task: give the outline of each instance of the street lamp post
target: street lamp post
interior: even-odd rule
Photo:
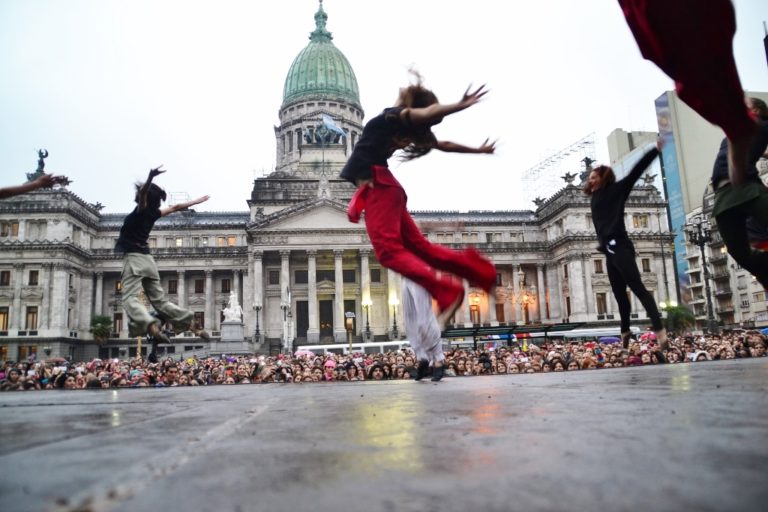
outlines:
[[[260,335],[259,318],[262,307],[260,303],[257,303],[253,305],[256,312],[256,322],[254,338],[254,343],[260,343]]]
[[[397,312],[397,306],[399,305],[399,301],[396,297],[392,297],[389,302],[390,306],[392,306],[393,310],[393,322],[392,331],[393,339],[398,339],[399,337],[398,329],[396,320]]]
[[[366,341],[370,341],[371,335],[370,327],[369,322],[369,310],[372,303],[371,298],[367,298],[363,300],[362,305],[366,314],[366,318],[365,335]]]
[[[705,250],[705,246],[712,241],[711,235],[711,231],[705,218],[701,216],[695,216],[685,226],[685,230],[691,243],[698,246],[700,251],[704,280],[707,305],[707,328],[710,334],[718,332],[717,323],[714,317],[710,286],[710,274],[707,263]]]
[[[525,324],[529,324],[529,305],[535,302],[536,293],[537,291],[535,286],[531,285],[530,287],[526,288],[525,274],[521,269],[518,273],[518,282],[520,291],[518,294],[517,301],[523,306],[524,314],[524,320]]]

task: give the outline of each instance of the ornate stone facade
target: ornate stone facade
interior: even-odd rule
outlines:
[[[348,76],[342,92],[317,85],[334,79],[316,75],[306,84],[291,74],[276,130],[277,164],[274,173],[254,181],[247,212],[181,212],[158,220],[149,240],[163,284],[171,300],[194,311],[216,337],[221,327],[221,314],[233,290],[243,307],[246,336],[255,350],[307,343],[346,341],[345,313],[354,312],[353,335],[358,340],[369,327],[375,340],[403,336],[399,278],[379,265],[362,224],[348,223],[345,206],[354,189],[336,177],[362,130],[363,112]],[[38,191],[0,202],[0,273],[0,360],[23,358],[34,352],[83,358],[135,355],[137,341],[129,338],[120,296],[121,259],[112,250],[125,214],[105,214],[68,190]],[[467,300],[454,318],[455,324],[484,324],[575,321],[618,326],[618,313],[606,278],[604,257],[596,251],[588,199],[575,185],[568,185],[532,210],[412,213],[430,241],[459,249],[473,244],[498,266],[498,287],[490,295],[467,286]],[[628,199],[626,223],[636,246],[644,282],[659,301],[668,298],[674,279],[671,255],[662,251],[670,242],[663,199],[654,187],[639,186]],[[88,331],[91,318],[99,313],[113,317],[114,333],[109,341],[99,346]],[[317,138],[323,114],[329,115],[347,136]],[[174,342],[175,355],[198,348],[217,350],[184,334]],[[321,41],[311,39],[309,45],[324,44],[323,55],[337,51],[315,16]],[[645,313],[633,297],[633,310],[645,319]],[[327,74],[339,72],[331,66],[320,69]]]

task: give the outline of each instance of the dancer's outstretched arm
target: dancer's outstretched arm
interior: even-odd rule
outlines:
[[[193,200],[186,202],[170,206],[167,208],[161,209],[161,216],[165,216],[175,212],[185,210],[190,207],[197,204],[207,201],[210,197],[209,195],[205,195]]]
[[[0,188],[0,199],[8,198],[42,188],[49,188],[55,185],[68,185],[70,182],[66,176],[55,176],[51,174],[44,174],[34,180],[20,185]]]
[[[472,147],[448,141],[438,141],[436,148],[444,152],[464,153],[487,154],[493,154],[495,151],[495,141],[489,143],[489,139],[487,139],[478,147]]]
[[[407,123],[415,125],[432,125],[440,122],[446,116],[463,110],[477,103],[488,92],[485,88],[485,84],[470,92],[471,86],[465,92],[461,100],[455,103],[445,104],[436,103],[427,107],[419,108],[404,108],[400,114],[401,119]]]
[[[154,177],[158,176],[167,171],[161,170],[162,165],[150,170],[146,181],[141,187],[138,192],[139,198],[138,205],[139,203],[139,209],[142,210],[146,208],[147,204],[147,195],[152,181]]]

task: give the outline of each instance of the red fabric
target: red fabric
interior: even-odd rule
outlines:
[[[496,274],[495,266],[471,248],[465,251],[455,251],[437,244],[430,243],[421,233],[406,208],[407,197],[402,187],[387,168],[374,165],[374,187],[355,194],[354,205],[355,212],[363,204],[366,213],[365,218],[366,228],[378,260],[381,264],[424,287],[437,301],[441,310],[447,309],[463,292],[463,286],[446,275],[436,276],[436,269],[456,275],[488,290],[495,284]]]
[[[732,42],[736,27],[734,9],[729,0],[618,0],[643,56],[656,64],[675,81],[676,90],[680,98],[708,121],[721,127],[729,139],[739,138],[754,131],[754,124],[751,120],[744,102],[744,96],[733,57]]]

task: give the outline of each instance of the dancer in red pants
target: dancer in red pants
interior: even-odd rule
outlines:
[[[675,81],[676,90],[680,98],[707,120],[723,129],[729,141],[728,160],[730,181],[735,186],[745,183],[753,139],[757,136],[757,124],[750,118],[744,100],[744,95],[733,56],[732,41],[736,28],[734,8],[729,0],[709,0],[705,3],[698,0],[618,0],[643,56],[656,64]]]
[[[434,93],[422,86],[420,77],[415,73],[418,80],[416,84],[401,89],[395,106],[386,109],[368,122],[347,163],[341,173],[341,177],[354,183],[359,187],[350,203],[348,212],[351,222],[358,222],[361,214],[365,210],[365,225],[377,258],[382,265],[395,271],[426,289],[437,300],[439,311],[438,320],[441,328],[460,305],[464,296],[463,286],[447,275],[437,276],[436,269],[468,280],[472,284],[489,291],[496,282],[495,266],[472,248],[462,251],[455,251],[426,240],[407,211],[405,191],[387,167],[387,160],[397,150],[402,150],[405,160],[421,157],[434,148],[447,152],[492,154],[495,149],[494,143],[487,141],[475,148],[437,139],[430,129],[446,116],[463,110],[477,103],[487,92],[483,85],[472,92],[469,88],[457,103],[440,104]]]

